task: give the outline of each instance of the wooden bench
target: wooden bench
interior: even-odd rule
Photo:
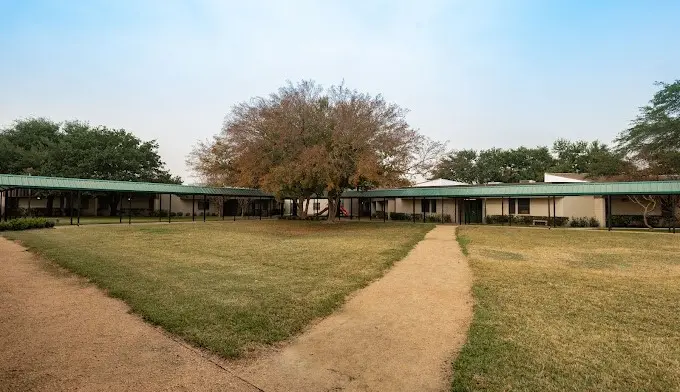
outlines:
[[[548,220],[533,220],[532,223],[535,226],[539,225],[543,226],[547,226],[548,224]]]

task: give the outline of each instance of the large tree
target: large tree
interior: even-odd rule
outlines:
[[[620,152],[612,150],[609,146],[598,141],[589,142],[580,140],[575,141],[571,141],[564,139],[558,139],[553,143],[552,151],[555,156],[555,165],[549,169],[555,172],[580,173],[586,174],[592,178],[617,176],[629,171],[629,165],[624,159],[624,155]]]
[[[654,95],[647,106],[641,107],[638,116],[632,121],[632,126],[622,132],[616,140],[619,151],[626,154],[637,166],[643,176],[648,177],[674,175],[680,174],[680,79],[672,83],[656,82],[660,88]]]
[[[386,102],[382,97],[360,93],[341,85],[324,89],[309,80],[296,84],[289,84],[268,97],[254,99],[235,106],[227,117],[222,132],[212,140],[196,146],[188,162],[205,181],[218,185],[230,185],[258,187],[274,193],[280,198],[285,197],[297,200],[299,213],[302,217],[306,210],[303,203],[313,194],[325,194],[329,201],[329,220],[334,221],[341,191],[350,188],[403,185],[408,183],[409,176],[429,169],[444,145],[430,141],[409,126],[405,119],[406,111],[397,105]]]
[[[0,172],[15,174],[25,174],[110,180],[133,181],[168,182],[181,183],[181,179],[173,176],[165,169],[158,153],[158,144],[154,141],[144,142],[134,135],[122,129],[114,130],[102,126],[94,127],[84,122],[74,121],[58,123],[41,117],[15,121],[11,127],[0,131]],[[116,214],[119,195],[112,193],[109,197],[111,214]],[[54,192],[47,196],[48,212],[52,211]]]
[[[553,159],[547,147],[540,147],[532,148],[520,147],[515,149],[502,149],[494,148],[480,151],[470,150],[453,151],[439,161],[433,172],[433,176],[467,183],[480,184],[491,182],[503,182],[510,183],[525,180],[541,181],[546,170],[553,164]]]

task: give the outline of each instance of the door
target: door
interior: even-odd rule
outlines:
[[[469,199],[464,200],[464,204],[465,224],[481,224],[483,219],[482,212],[483,206],[482,199]]]

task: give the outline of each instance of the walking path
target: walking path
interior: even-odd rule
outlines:
[[[464,342],[472,314],[471,273],[455,239],[455,226],[437,226],[404,259],[400,261],[381,279],[356,293],[340,310],[314,326],[280,351],[246,366],[239,374],[267,392],[286,391],[441,391],[449,389],[451,361]]]
[[[455,239],[455,226],[437,226],[381,279],[354,294],[340,310],[323,320],[281,349],[252,360],[233,363],[215,362],[130,313],[122,302],[107,297],[93,286],[67,274],[57,277],[40,266],[43,262],[9,241],[0,238],[0,348],[0,390],[124,390],[147,391],[166,390],[199,391],[214,390],[244,392],[267,391],[443,391],[449,388],[450,362],[464,342],[472,314],[471,273]]]
[[[161,330],[146,323],[140,318],[129,313],[129,309],[123,302],[106,296],[97,288],[81,279],[60,270],[48,271],[44,268],[46,264],[20,246],[0,237],[0,391],[222,391],[255,392],[255,388],[205,358],[197,350],[175,340]]]

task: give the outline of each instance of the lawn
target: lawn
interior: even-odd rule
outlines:
[[[114,296],[122,299],[147,320],[195,344],[227,357],[236,357],[254,349],[286,339],[300,332],[314,319],[329,314],[340,305],[348,294],[382,275],[387,268],[406,254],[434,226],[373,223],[352,223],[328,224],[317,222],[260,220],[168,225],[164,224],[110,225],[5,233],[6,237],[19,240],[26,246],[74,272],[88,278]]]
[[[637,233],[624,233],[558,229],[554,230],[489,227],[461,227],[458,241],[467,249],[474,276],[475,315],[466,344],[454,364],[453,391],[680,391],[680,235]]]

